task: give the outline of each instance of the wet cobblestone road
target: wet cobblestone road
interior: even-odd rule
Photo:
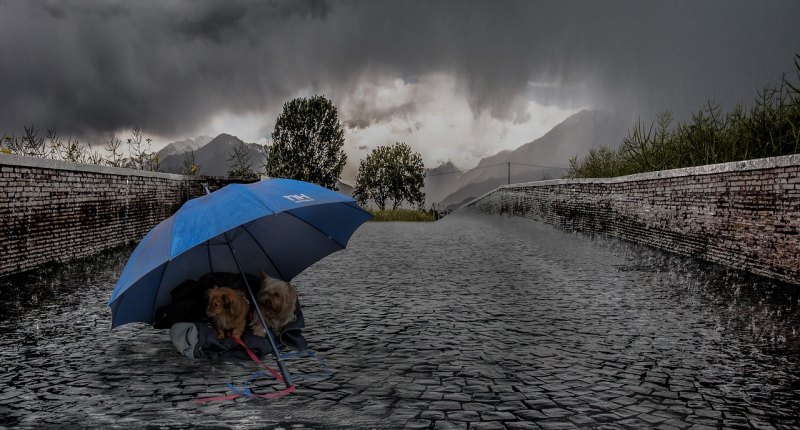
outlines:
[[[453,216],[435,224],[367,223],[355,234],[348,250],[329,256],[296,279],[308,327],[305,338],[324,357],[333,375],[327,381],[302,383],[295,394],[273,401],[240,399],[203,405],[192,401],[199,396],[227,393],[226,383],[240,383],[257,369],[249,363],[192,362],[177,354],[165,332],[138,324],[111,331],[107,300],[130,249],[102,255],[90,264],[77,264],[0,285],[0,427],[64,427],[133,428],[141,427],[504,429],[555,428],[796,428],[800,427],[800,309],[796,288],[615,240],[563,232],[523,219]],[[290,362],[293,372],[317,372],[315,362]],[[261,381],[255,390],[268,391],[272,386]]]

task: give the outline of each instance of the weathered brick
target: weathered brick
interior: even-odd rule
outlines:
[[[204,194],[201,182],[208,182],[213,190],[229,182],[223,178],[193,177],[178,178],[124,169],[107,169],[109,173],[99,173],[77,164],[68,169],[25,166],[26,161],[17,156],[15,161],[0,160],[0,209],[4,220],[0,227],[0,239],[4,246],[0,247],[0,277],[35,268],[47,262],[83,257],[123,244],[141,239],[152,227],[175,211],[185,200]]]
[[[646,174],[623,178],[546,181],[501,187],[468,206],[484,212],[533,218],[560,228],[592,233],[605,233],[681,254],[694,256],[793,283],[800,283],[800,240],[786,241],[785,237],[797,237],[800,226],[800,199],[797,190],[800,156],[788,156],[719,165],[714,170],[701,167]],[[785,168],[775,166],[789,163]]]

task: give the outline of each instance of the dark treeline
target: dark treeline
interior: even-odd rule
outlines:
[[[645,172],[800,153],[800,83],[793,83],[784,75],[777,86],[768,86],[759,91],[752,108],[746,109],[740,104],[724,115],[720,106],[712,101],[707,102],[687,123],[673,124],[673,115],[668,111],[661,114],[649,126],[639,121],[632,129],[616,151],[606,147],[594,148],[584,159],[571,158],[569,177],[613,177]],[[800,54],[794,58],[796,76],[800,82]]]

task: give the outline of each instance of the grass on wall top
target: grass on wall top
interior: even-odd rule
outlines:
[[[374,217],[372,221],[402,221],[425,222],[435,221],[433,214],[423,211],[403,209],[391,210],[376,210],[370,209],[369,211]]]

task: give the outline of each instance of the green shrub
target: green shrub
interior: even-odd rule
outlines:
[[[403,209],[389,210],[374,210],[370,209],[369,212],[374,216],[373,221],[411,221],[418,222],[416,221],[427,222],[435,220],[432,214],[424,211]]]
[[[640,120],[624,140],[618,150],[612,150],[606,147],[594,148],[584,159],[570,158],[569,178],[612,177],[645,172],[793,154],[800,152],[800,84],[791,82],[784,76],[777,86],[765,88],[759,92],[752,108],[748,110],[738,104],[730,113],[724,114],[718,104],[710,101],[694,114],[689,122],[672,127],[673,116],[669,111],[660,114],[657,120],[647,128]],[[796,75],[800,81],[800,55],[795,55]]]

